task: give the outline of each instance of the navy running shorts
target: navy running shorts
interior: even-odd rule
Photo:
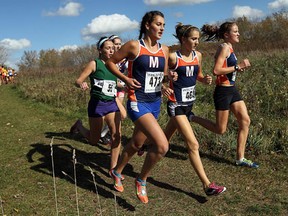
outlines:
[[[236,87],[234,86],[216,86],[213,96],[214,100],[214,105],[216,110],[228,110],[230,109],[230,105],[234,103],[235,102],[243,100]]]
[[[188,117],[190,114],[193,107],[193,103],[180,103],[169,101],[167,103],[167,112],[170,117],[181,115],[186,115]]]

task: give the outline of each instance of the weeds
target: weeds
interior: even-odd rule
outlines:
[[[276,51],[262,52],[256,51],[246,54],[250,60],[252,67],[244,73],[238,75],[237,81],[239,90],[246,104],[251,120],[249,139],[248,144],[255,151],[259,153],[268,153],[272,151],[287,154],[288,143],[287,142],[288,128],[287,124],[288,108],[288,86],[286,83],[288,71],[288,64],[285,50],[274,50]],[[59,112],[65,113],[76,117],[86,118],[86,109],[89,98],[89,92],[84,92],[74,86],[74,81],[79,74],[78,71],[56,69],[54,70],[41,71],[40,77],[37,71],[24,74],[18,78],[17,87],[22,93],[22,95],[53,106],[59,109]],[[229,131],[220,138],[211,134],[204,129],[193,125],[199,134],[197,138],[205,137],[204,143],[210,143],[222,153],[235,149],[235,143],[237,131],[237,123],[234,116],[230,116]],[[193,110],[197,115],[213,120],[215,115],[213,104],[213,96],[214,87],[197,84],[197,99],[195,104]],[[166,109],[166,98],[163,98],[162,110],[159,119],[159,124],[164,128],[168,120]],[[213,58],[204,58],[203,63],[203,68],[204,74],[211,73]],[[125,128],[129,128],[134,127],[130,121],[125,121]],[[131,134],[130,130],[123,129],[123,134]],[[240,55],[239,60],[243,57]],[[221,140],[219,143],[216,139]]]
[[[53,180],[54,196],[55,201],[56,215],[58,216],[59,214],[58,206],[57,193],[56,183],[55,172],[54,162],[53,151],[53,142],[54,138],[53,136],[50,143],[51,157],[52,168]]]

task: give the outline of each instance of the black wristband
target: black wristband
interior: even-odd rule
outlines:
[[[239,66],[236,64],[234,67],[234,68],[237,72],[239,70]]]

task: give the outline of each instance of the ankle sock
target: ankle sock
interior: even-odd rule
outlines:
[[[137,182],[141,183],[142,186],[146,185],[146,181],[141,179],[138,177],[136,179]]]
[[[121,174],[117,173],[113,168],[112,170],[113,174],[120,178],[122,177]]]

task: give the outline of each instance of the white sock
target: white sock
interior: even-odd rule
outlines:
[[[109,129],[107,125],[108,124],[105,124],[102,130],[101,134],[101,138],[106,137],[104,136],[108,133]]]
[[[240,158],[242,159],[237,160],[237,162],[242,162],[244,158]]]

